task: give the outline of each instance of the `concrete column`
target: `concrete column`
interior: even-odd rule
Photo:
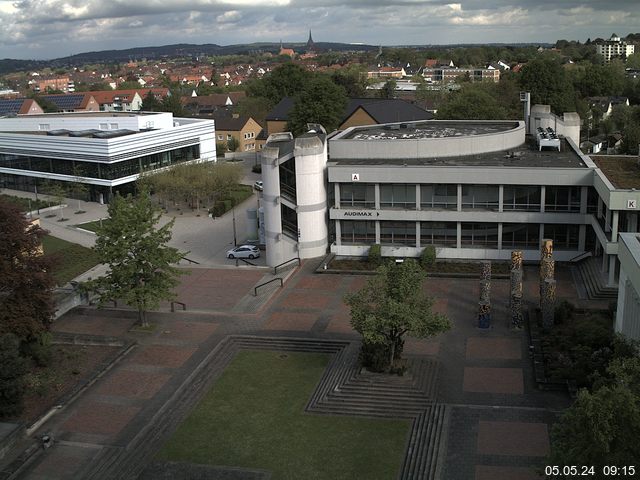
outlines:
[[[586,186],[582,186],[581,188],[580,203],[580,213],[582,214],[586,214],[587,212],[588,200],[588,187]]]
[[[499,210],[497,211],[502,212],[504,211],[503,205],[504,207],[504,185],[499,185],[499,207],[498,205]]]
[[[380,221],[375,221],[375,242],[376,244],[380,244]]]
[[[602,199],[598,196],[597,205],[597,218],[601,218],[603,214],[603,203]]]
[[[416,248],[421,248],[420,229],[420,222],[418,221],[415,222],[416,236]]]
[[[502,250],[502,241],[503,225],[502,223],[498,223],[498,249],[499,251]]]
[[[611,232],[611,210],[609,209],[606,210],[605,219],[605,233]]]
[[[629,232],[637,232],[638,230],[638,214],[636,213],[628,213],[627,211],[628,219],[628,228]]]
[[[374,190],[375,194],[374,193],[375,201],[375,209],[378,210],[380,209],[380,185],[377,183],[376,182]]]
[[[334,185],[334,198],[335,208],[339,209],[340,208],[340,184],[336,182]]]
[[[542,244],[543,239],[545,238],[544,233],[544,224],[541,223],[540,225],[539,232],[539,246],[543,245]]]
[[[545,212],[546,194],[546,186],[544,185],[541,186],[540,203],[540,212]]]
[[[457,186],[457,211],[460,212],[462,211],[462,186],[463,185],[459,184]]]
[[[607,264],[608,256],[605,252],[605,246],[603,246],[603,251],[602,260],[601,271],[603,272],[607,272],[607,271],[608,262]]]
[[[617,256],[615,255],[610,255],[609,262],[609,271],[608,282],[607,286],[612,287],[616,285],[615,277]]]
[[[618,333],[622,332],[624,323],[624,309],[627,292],[627,276],[625,271],[622,265],[620,269],[619,280],[619,289],[615,322],[614,331]]]
[[[586,224],[585,226],[584,224],[579,226],[579,239],[578,250],[582,252],[585,251],[586,237]]]
[[[416,195],[415,193],[416,201],[416,210],[421,210],[421,191],[420,184],[417,184],[415,185],[416,189]]]
[[[334,220],[335,224],[335,240],[337,247],[341,246],[341,221],[337,220]]]
[[[612,212],[612,228],[611,241],[613,242],[617,242],[618,231],[619,223],[619,210],[618,212],[617,210]]]
[[[456,248],[460,249],[461,247],[461,235],[462,233],[461,222],[457,222],[457,237]]]

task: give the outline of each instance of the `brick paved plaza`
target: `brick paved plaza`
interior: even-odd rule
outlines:
[[[312,273],[318,262],[308,261],[290,276],[282,289],[275,289],[263,299],[252,300],[253,288],[269,272],[255,269],[193,269],[191,275],[184,276],[178,292],[179,300],[187,303],[187,311],[171,313],[166,305],[148,316],[155,327],[150,333],[130,330],[135,321],[135,313],[125,308],[97,310],[93,308],[77,309],[58,320],[53,327],[53,331],[116,337],[137,342],[135,347],[72,403],[51,418],[38,432],[51,431],[57,440],[56,445],[38,458],[23,478],[43,480],[74,479],[88,474],[106,451],[116,455],[156,421],[164,405],[170,405],[174,394],[188,387],[190,376],[224,338],[231,334],[299,337],[356,341],[359,337],[349,326],[349,310],[343,302],[345,293],[362,288],[367,276],[320,274]],[[538,391],[533,380],[525,331],[510,331],[507,322],[507,302],[508,280],[492,280],[493,325],[489,331],[480,331],[474,326],[479,292],[478,281],[473,279],[431,278],[425,282],[425,291],[437,297],[434,309],[448,315],[455,327],[438,338],[425,340],[407,339],[404,352],[408,357],[433,359],[439,362],[438,402],[450,406],[442,437],[446,448],[440,460],[441,478],[448,480],[526,480],[539,478],[534,470],[544,464],[544,456],[549,452],[549,431],[559,412],[570,403],[566,395]],[[525,301],[537,302],[537,272],[526,270]],[[559,271],[559,296],[569,298],[578,296],[566,272]],[[257,301],[253,312],[238,313],[238,305]]]

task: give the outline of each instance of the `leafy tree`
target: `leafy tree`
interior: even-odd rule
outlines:
[[[117,89],[120,90],[130,90],[141,89],[141,84],[134,78],[131,79],[123,82],[117,85]]]
[[[426,275],[415,260],[409,259],[400,264],[388,262],[379,267],[376,276],[370,279],[360,291],[345,295],[345,303],[351,307],[351,326],[362,335],[365,343],[382,344],[389,348],[388,364],[392,365],[397,356],[396,351],[402,344],[404,335],[408,334],[417,338],[428,338],[448,330],[451,326],[450,321],[443,315],[432,311],[434,300],[426,296],[423,290],[423,281]]]
[[[60,182],[51,182],[47,187],[47,193],[55,199],[55,203],[60,206],[59,213],[60,211],[60,216],[59,220],[61,221],[65,220],[64,213],[64,209],[65,205],[64,201],[67,194],[67,190],[65,186]]]
[[[449,96],[445,104],[438,109],[437,116],[438,119],[463,119],[496,120],[508,118],[508,114],[502,104],[496,101],[496,98],[490,95],[482,86],[467,85],[458,92],[452,92]]]
[[[146,312],[159,306],[161,300],[170,300],[176,297],[172,290],[179,283],[178,278],[183,272],[174,266],[185,254],[167,245],[170,239],[174,220],[161,227],[157,227],[161,216],[147,192],[143,191],[137,198],[129,196],[124,198],[119,195],[115,196],[108,209],[110,220],[98,228],[95,249],[99,256],[101,263],[108,265],[108,271],[103,277],[87,282],[86,288],[98,292],[100,303],[112,300],[122,300],[137,309],[140,326],[148,326]]]
[[[363,69],[357,69],[352,67],[350,68],[344,68],[336,71],[331,74],[331,80],[337,85],[343,87],[346,93],[349,98],[357,98],[366,96],[366,83]]]
[[[167,95],[160,103],[160,107],[159,111],[170,112],[176,117],[184,116],[184,109],[181,101],[181,97],[179,92],[174,90],[170,92],[170,95]]]
[[[0,199],[0,335],[10,333],[15,335],[23,342],[30,342],[49,327],[54,309],[51,292],[54,282],[49,272],[51,264],[41,255],[41,238],[46,234],[41,228],[31,225],[16,207]]]
[[[520,82],[523,89],[531,93],[532,102],[538,104],[547,104],[551,106],[552,110],[558,114],[575,110],[575,100],[573,87],[565,71],[557,58],[549,57],[540,57],[529,62],[523,67],[520,78]]]
[[[320,75],[313,78],[295,98],[294,105],[289,114],[288,128],[295,134],[306,132],[306,123],[320,123],[328,132],[335,130],[344,116],[347,103],[347,97],[344,89],[332,82],[330,78],[324,75]]]
[[[246,116],[252,118],[262,126],[266,125],[266,117],[273,106],[267,98],[261,97],[246,97],[240,99],[237,104],[235,110],[240,116]]]
[[[224,154],[227,150],[227,143],[222,141],[218,142],[216,142],[216,152],[217,156],[223,156]]]
[[[159,101],[151,90],[149,90],[143,99],[141,106],[141,111],[160,111],[161,106],[161,102]]]
[[[385,83],[378,93],[378,97],[389,99],[394,98],[397,85],[396,79],[389,78]]]
[[[247,88],[247,95],[255,97],[262,97],[266,98],[274,105],[281,101],[285,97],[291,97],[296,95],[303,90],[312,76],[310,72],[295,64],[289,62],[275,68],[272,72],[264,76],[262,80],[250,82]]]
[[[58,112],[58,107],[52,101],[37,94],[33,94],[29,96],[38,103],[39,106],[43,109],[44,113],[54,113]]]
[[[20,413],[22,409],[22,401],[25,390],[25,386],[23,377],[26,371],[25,360],[20,354],[20,339],[16,336],[10,333],[5,333],[0,336],[0,418],[8,417],[16,415]]]
[[[640,360],[637,356],[633,358],[619,359],[610,364],[608,371],[613,377],[611,383],[602,385],[592,393],[587,390],[581,390],[575,403],[567,410],[551,432],[551,450],[550,461],[555,465],[593,465],[597,471],[606,465],[635,465],[640,455],[640,444],[637,440],[640,435]]]
[[[637,52],[632,55],[628,56],[626,60],[626,67],[632,69],[640,69],[640,52]]]
[[[236,152],[239,147],[239,142],[236,138],[232,136],[231,138],[226,141],[226,146],[228,151],[231,152]]]
[[[70,193],[77,198],[77,209],[75,213],[85,213],[81,208],[81,200],[88,193],[89,189],[82,179],[83,175],[83,171],[80,167],[76,166],[73,170],[74,176],[74,180],[70,183],[69,188]]]
[[[640,139],[640,124],[636,123],[628,123],[623,130],[622,151],[625,153],[632,155],[638,155],[639,151]]]

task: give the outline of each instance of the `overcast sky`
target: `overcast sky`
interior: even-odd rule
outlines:
[[[89,51],[182,43],[214,43],[222,45],[258,42],[305,42],[310,28],[315,41],[330,41],[379,45],[475,43],[553,42],[559,38],[584,41],[588,38],[608,37],[614,32],[622,36],[640,30],[639,0],[462,0],[458,4],[437,0],[200,0],[0,0],[0,58],[39,59],[55,58]]]

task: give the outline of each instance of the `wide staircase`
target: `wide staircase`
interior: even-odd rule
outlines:
[[[588,299],[593,300],[613,300],[617,299],[618,287],[610,287],[606,285],[606,281],[605,274],[602,273],[599,264],[599,259],[591,257],[580,262],[576,265],[578,273],[583,282]]]

